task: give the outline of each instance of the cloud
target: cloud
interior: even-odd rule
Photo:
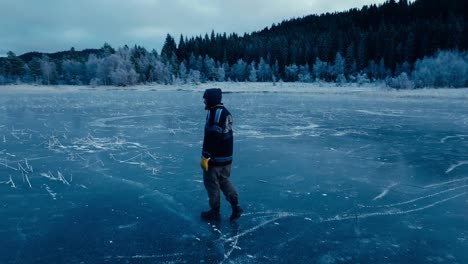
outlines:
[[[73,41],[79,41],[87,38],[90,36],[87,30],[83,28],[73,28],[71,29],[70,29],[63,31],[63,36],[64,40]]]

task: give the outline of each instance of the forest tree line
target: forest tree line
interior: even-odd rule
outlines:
[[[77,51],[72,48],[67,51],[48,54],[33,52],[17,56],[10,51],[5,58],[0,58],[0,84],[19,83],[89,85],[117,85],[121,86],[150,83],[172,84],[177,83],[195,83],[211,81],[288,82],[305,82],[324,81],[342,84],[353,82],[361,83],[384,81],[391,87],[401,88],[424,87],[468,87],[468,33],[466,28],[467,16],[464,0],[417,0],[413,2],[390,0],[380,5],[372,5],[337,13],[307,16],[288,20],[256,32],[242,36],[211,33],[189,39],[181,35],[177,43],[169,33],[160,52],[147,50],[141,46],[112,48],[108,43],[101,48]]]

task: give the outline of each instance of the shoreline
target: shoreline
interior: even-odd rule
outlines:
[[[366,96],[416,98],[437,98],[468,99],[468,88],[429,88],[406,90],[399,90],[386,87],[381,84],[368,84],[361,86],[354,84],[347,86],[337,86],[333,84],[321,83],[288,83],[278,82],[274,84],[270,82],[259,83],[225,82],[211,82],[196,85],[188,84],[163,85],[159,84],[130,86],[126,87],[108,86],[102,86],[94,87],[85,85],[81,86],[63,85],[56,85],[52,86],[42,85],[10,85],[0,86],[0,94],[5,93],[9,94],[13,93],[17,94],[26,93],[68,93],[89,91],[184,91],[201,92],[208,88],[218,87],[227,93],[285,93],[296,94],[319,95],[353,95]]]

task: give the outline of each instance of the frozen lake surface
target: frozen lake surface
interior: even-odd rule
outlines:
[[[229,224],[230,209],[223,196],[221,222],[214,225],[201,221],[199,214],[208,207],[199,164],[205,115],[202,99],[203,89],[189,89],[156,91],[89,90],[0,93],[0,263],[468,263],[468,102],[463,99],[432,96],[401,97],[355,93],[347,94],[326,93],[236,92],[225,93],[223,101],[234,116],[235,146],[232,180],[238,190],[245,213],[236,224]]]

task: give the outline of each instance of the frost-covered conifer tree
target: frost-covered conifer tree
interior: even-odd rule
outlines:
[[[364,85],[369,83],[370,81],[367,74],[368,73],[362,72],[358,74],[356,78],[358,84],[360,85]]]
[[[279,64],[278,60],[275,60],[275,62],[272,68],[272,76],[273,82],[275,82],[281,79],[280,72]]]
[[[97,85],[101,82],[97,78],[98,64],[99,66],[100,61],[94,54],[90,54],[86,63],[85,62],[86,74],[85,82],[86,82],[92,85]]]
[[[210,81],[212,81],[216,79],[217,72],[216,65],[215,61],[207,55],[205,55],[203,62],[204,68],[203,66],[205,78]]]
[[[99,80],[98,85],[110,85],[112,84],[111,79],[110,77],[112,72],[117,66],[120,60],[119,56],[115,54],[111,54],[110,56],[105,57],[101,60],[98,61],[98,67],[96,73],[96,80]]]
[[[56,71],[56,67],[55,63],[50,61],[48,56],[44,55],[41,60],[40,64],[44,82],[48,85],[55,81],[57,73]]]
[[[156,59],[154,54],[146,51],[146,49],[138,47],[134,47],[131,51],[131,60],[133,65],[136,72],[139,76],[138,83],[153,82],[154,80],[154,71],[153,73],[154,66],[154,62]]]
[[[198,65],[197,59],[196,58],[192,52],[189,58],[188,69],[196,70],[200,71],[201,69],[201,65]]]
[[[327,73],[327,69],[328,67],[327,62],[322,61],[317,57],[313,66],[313,70],[314,76],[316,80],[325,80]]]
[[[247,78],[247,64],[241,59],[240,59],[232,66],[231,71],[231,78],[236,81],[245,81]]]
[[[62,64],[62,69],[63,79],[65,83],[75,85],[81,85],[82,83],[82,79],[85,72],[85,66],[81,63],[77,61],[71,60],[64,60]]]
[[[331,71],[332,78],[336,80],[339,75],[344,75],[346,62],[344,58],[340,53],[341,52],[337,52],[335,56],[335,59],[334,63],[332,67],[332,73]]]
[[[187,79],[188,73],[186,65],[186,61],[185,60],[183,61],[179,64],[179,78],[182,82],[183,83],[187,82]]]
[[[384,80],[387,76],[387,70],[385,66],[385,62],[384,58],[381,58],[379,64],[379,68],[378,72],[379,72],[378,78],[382,80]]]
[[[187,79],[187,82],[190,83],[195,84],[199,84],[201,81],[201,74],[198,70],[194,70],[190,69]]]
[[[154,73],[154,80],[158,83],[166,84],[170,82],[170,74],[165,64],[158,59],[156,60],[155,60],[153,65],[154,69],[153,71]]]
[[[432,57],[425,57],[424,59],[416,61],[412,77],[416,87],[464,87],[468,86],[468,52],[460,53],[457,51],[441,51]]]
[[[311,76],[310,68],[308,64],[303,65],[299,66],[298,76],[298,80],[301,82],[305,82],[308,83],[313,81],[312,74]]]
[[[218,82],[224,82],[225,80],[226,73],[225,72],[224,67],[222,67],[222,64],[221,66],[217,68],[217,72],[216,79]]]
[[[291,81],[293,82],[298,80],[298,75],[299,69],[296,64],[291,64],[293,65],[286,66],[285,69],[285,80],[287,81]]]
[[[379,70],[378,66],[375,62],[374,60],[370,60],[368,64],[367,69],[365,71],[368,75],[371,80],[373,81],[379,78]]]
[[[23,82],[30,83],[34,80],[33,79],[31,75],[31,71],[28,64],[24,64],[23,67],[23,74],[22,78],[21,78]]]
[[[256,82],[257,80],[257,71],[255,61],[252,61],[252,62],[248,67],[249,76],[248,79],[250,82]]]
[[[116,54],[111,55],[112,59],[110,66],[111,66],[110,72],[109,76],[111,81],[111,84],[119,86],[123,86],[132,85],[136,84],[139,76],[137,74],[131,61],[131,50],[127,47],[117,49]]]
[[[414,88],[414,84],[409,78],[406,72],[402,72],[398,77],[392,78],[387,79],[387,85],[393,88],[400,89],[410,89]]]
[[[225,61],[222,65],[222,67],[224,71],[224,78],[222,79],[226,80],[226,78],[230,78],[227,76],[230,76],[231,69],[228,63],[226,62]]]
[[[259,80],[262,81],[270,81],[271,79],[272,71],[270,66],[268,63],[267,64],[263,58],[260,58],[260,62],[259,60],[257,75]]]

